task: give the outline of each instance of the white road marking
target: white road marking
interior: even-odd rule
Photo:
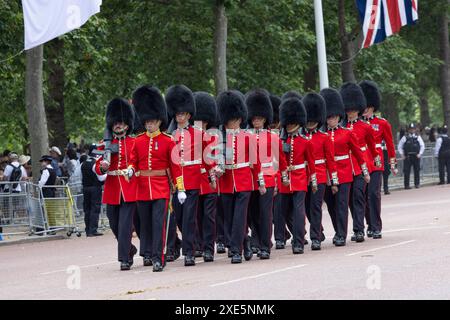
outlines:
[[[411,207],[422,206],[427,205],[431,205],[446,204],[450,203],[450,200],[440,200],[436,201],[431,201],[411,202],[407,202],[403,203],[393,204],[382,205],[382,209],[400,208]]]
[[[274,274],[291,270],[300,268],[306,266],[306,264],[301,264],[303,265],[298,265],[285,268],[265,273],[263,273],[251,276],[244,277],[236,279],[229,281],[218,283],[210,285],[210,287],[215,287],[229,284],[252,279],[263,277],[265,276]]]
[[[390,248],[407,244],[417,241],[415,240],[408,240],[410,241],[406,241],[390,245],[380,247],[367,250],[355,252],[350,254],[345,255],[347,256],[351,256],[367,253],[384,249]]]
[[[431,229],[441,229],[450,227],[450,226],[445,225],[447,226],[436,226],[418,227],[408,228],[396,229],[388,230],[384,231],[384,230],[381,232],[386,233],[398,232],[407,231],[413,231]]]
[[[111,262],[107,262],[101,263],[88,265],[82,266],[79,267],[81,268],[87,268],[101,266],[110,264],[115,263],[117,263],[117,261],[109,261]],[[51,274],[64,272],[64,273],[68,270],[66,269],[59,269],[61,270],[56,270],[48,272],[40,273],[40,275],[47,275]]]

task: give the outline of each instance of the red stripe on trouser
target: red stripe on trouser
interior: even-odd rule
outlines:
[[[162,240],[162,254],[161,259],[163,267],[164,265],[164,261],[165,257],[164,255],[164,251],[166,244],[166,224],[167,218],[168,200],[166,200],[166,204],[165,204],[163,225]]]

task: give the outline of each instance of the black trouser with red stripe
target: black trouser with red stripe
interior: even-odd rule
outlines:
[[[292,202],[289,201],[287,211],[282,211],[282,202],[283,194],[279,193],[274,198],[273,216],[274,232],[275,240],[285,243],[289,236],[289,232],[286,229],[286,225],[293,234],[292,215],[286,214],[292,210]]]
[[[263,251],[270,252],[272,245],[272,221],[273,203],[274,187],[270,188],[266,188],[266,193],[262,196],[259,191],[254,191],[253,190],[249,207],[249,213],[251,217],[251,221],[252,225],[251,229],[252,231],[252,245],[254,245],[258,248]],[[257,236],[254,239],[254,230]]]
[[[350,193],[350,208],[352,216],[353,222],[353,232],[364,232],[364,223],[366,200],[366,186],[367,184],[364,179],[362,175],[354,176],[354,178]]]
[[[347,235],[349,198],[352,183],[344,183],[339,185],[337,193],[333,195],[332,192],[331,187],[326,188],[325,196],[325,200],[333,225],[336,235],[345,239]]]
[[[226,241],[224,233],[224,216],[222,203],[218,196],[217,205],[216,216],[215,220],[216,226],[216,242],[228,245],[228,241]]]
[[[285,219],[287,220],[292,219],[293,227],[293,238],[291,242],[293,247],[304,247],[305,227],[305,220],[306,216],[305,211],[305,198],[306,192],[302,191],[298,191],[291,194],[281,194],[281,212],[285,214]]]
[[[137,208],[140,221],[140,255],[144,257],[151,257],[153,262],[159,261],[164,265],[164,256],[163,254],[166,243],[167,213],[168,199],[157,199],[159,200],[147,201],[138,201]]]
[[[123,262],[129,262],[130,258],[130,254],[132,245],[131,238],[132,240],[133,217],[136,209],[136,202],[124,202],[123,199],[120,205],[107,205],[107,215],[109,222],[110,227],[118,242],[118,261]]]
[[[224,227],[226,238],[229,238],[229,246],[232,254],[241,254],[243,249],[243,242],[247,235],[247,220],[248,208],[251,192],[239,192],[231,194],[221,194],[221,198],[224,214]]]
[[[323,203],[326,186],[326,184],[318,184],[318,189],[316,193],[312,193],[312,189],[309,185],[308,190],[306,196],[305,207],[307,216],[310,223],[310,240],[316,240],[320,241],[322,233],[322,203]]]
[[[187,190],[185,192],[187,197],[184,203],[180,204],[178,197],[178,192],[174,194],[172,203],[178,227],[182,234],[182,252],[184,256],[194,256],[195,247],[196,239],[196,232],[197,228],[196,223],[197,212],[199,196],[199,190]]]
[[[366,196],[366,208],[365,213],[366,221],[368,225],[368,230],[373,231],[381,231],[382,227],[381,212],[381,186],[383,171],[375,171],[370,174],[371,178],[368,186]]]
[[[216,234],[216,227],[215,222],[217,209],[218,197],[216,193],[200,195],[197,216],[197,235],[196,239],[197,245],[197,249],[214,254],[214,245]]]

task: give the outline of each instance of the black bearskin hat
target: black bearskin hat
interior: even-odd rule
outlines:
[[[179,112],[185,112],[189,113],[193,116],[196,110],[194,97],[192,91],[187,87],[183,85],[174,85],[168,89],[165,97],[169,115],[173,117]]]
[[[137,121],[135,122],[140,125],[141,130],[145,130],[145,122],[149,120],[161,120],[163,125],[167,125],[168,120],[166,103],[160,92],[158,88],[148,85],[144,85],[135,90],[133,94],[133,104],[135,108]]]
[[[326,118],[333,116],[337,116],[336,115],[341,117],[341,120],[345,115],[344,106],[341,95],[340,94],[336,89],[332,88],[325,88],[320,91],[320,95],[324,98],[326,105]]]
[[[368,80],[364,80],[359,83],[359,85],[363,91],[367,102],[367,107],[373,107],[374,111],[378,111],[380,109],[381,99],[380,93],[377,85],[375,82]]]
[[[301,94],[296,91],[292,90],[290,91],[289,91],[283,94],[281,98],[282,101],[286,99],[294,97],[300,100],[302,100],[302,98],[303,98]]]
[[[283,100],[280,106],[280,117],[281,127],[285,127],[290,124],[298,124],[303,127],[306,123],[306,119],[307,117],[305,108],[301,100],[295,97],[291,97]]]
[[[265,127],[268,127],[273,121],[273,110],[269,94],[266,90],[257,89],[248,93],[245,101],[247,106],[248,112],[248,122],[250,127],[252,127],[252,118],[257,116],[261,117],[266,118]]]
[[[217,106],[216,101],[214,97],[208,93],[204,92],[194,92],[194,96],[196,107],[196,112],[193,118],[193,121],[204,121],[208,123],[206,128],[214,127],[218,127],[218,121]]]
[[[234,90],[230,90],[221,93],[217,98],[217,103],[220,120],[222,125],[226,125],[228,121],[239,118],[242,119],[243,124],[247,119],[247,109],[245,103],[243,94],[238,91]]]
[[[122,98],[115,98],[109,102],[106,109],[106,125],[107,127],[112,133],[112,129],[115,123],[119,122],[123,122],[127,124],[129,128],[126,134],[130,134],[133,130],[135,118],[134,110],[132,106],[128,102],[128,101]]]
[[[367,106],[366,97],[365,99],[364,93],[359,85],[354,83],[347,82],[341,86],[340,91],[344,105],[345,111],[357,110],[360,114],[364,111]]]
[[[271,123],[278,123],[279,121],[279,110],[281,102],[281,100],[278,96],[271,94],[270,97],[271,102],[273,110],[273,122]]]
[[[322,96],[316,93],[308,93],[302,100],[303,104],[304,104],[307,115],[307,122],[317,122],[319,129],[326,121],[326,103]]]

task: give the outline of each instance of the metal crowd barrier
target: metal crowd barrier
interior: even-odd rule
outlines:
[[[28,231],[29,222],[27,201],[26,182],[0,182],[0,227],[3,229],[7,229],[8,232],[3,232],[3,234],[16,234],[27,233]]]
[[[53,186],[45,186],[42,188],[54,188],[55,192],[54,197],[45,197],[42,189],[39,185],[29,182],[0,182],[0,234],[6,236],[11,236],[20,234],[39,235],[53,233],[57,231],[66,230],[68,237],[75,233],[79,238],[84,227],[83,192],[81,183],[55,185]],[[106,215],[106,206],[102,205],[99,220],[99,229],[104,230],[109,228],[109,224]]]

